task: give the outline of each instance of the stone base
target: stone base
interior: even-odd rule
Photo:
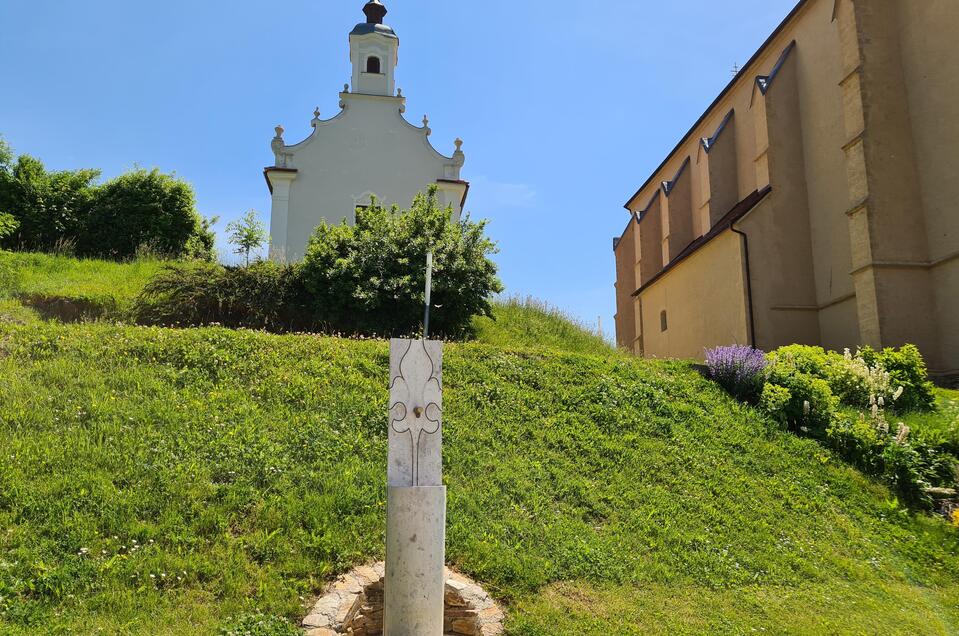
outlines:
[[[326,592],[316,603],[303,623],[307,636],[341,636],[349,633],[355,636],[381,636],[383,632],[383,613],[385,564],[381,562],[370,566],[362,566],[345,575],[329,586]],[[492,598],[476,583],[464,576],[446,569],[445,574],[443,629],[445,636],[502,636],[504,614]]]
[[[384,618],[386,636],[443,636],[443,618],[446,500],[446,488],[442,486],[396,487],[389,486],[387,496],[386,573],[385,579]]]

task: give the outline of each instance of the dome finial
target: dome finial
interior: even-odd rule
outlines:
[[[371,0],[364,6],[363,11],[367,18],[367,24],[382,24],[385,17],[388,12],[387,8],[378,0]]]

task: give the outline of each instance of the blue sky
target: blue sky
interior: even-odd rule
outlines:
[[[595,326],[599,315],[608,334],[613,328],[615,272],[611,244],[629,219],[622,206],[732,77],[734,63],[742,66],[793,6],[796,0],[728,0],[565,2],[383,0],[391,12],[386,19],[401,38],[397,84],[408,98],[407,118],[416,123],[428,112],[436,148],[449,155],[455,136],[463,137],[467,161],[462,176],[473,183],[467,210],[491,221],[489,232],[501,247],[497,260],[508,293],[536,296]],[[137,165],[173,171],[195,185],[200,213],[222,217],[217,229],[254,207],[268,223],[270,202],[261,169],[272,162],[270,146],[274,125],[283,124],[288,142],[306,137],[315,106],[328,118],[337,112],[338,92],[350,77],[347,34],[362,17],[363,0],[259,2],[233,1],[6,0],[0,4],[0,56],[4,61],[0,132],[16,151],[37,155],[53,169],[97,167],[109,178]]]

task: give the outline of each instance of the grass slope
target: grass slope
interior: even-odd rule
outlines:
[[[161,260],[141,259],[125,263],[36,253],[7,252],[0,250],[0,320],[27,322],[41,317],[57,319],[67,322],[103,318],[122,321],[128,317],[134,300],[150,279],[164,265]],[[602,355],[614,352],[612,347],[597,335],[556,309],[532,299],[521,300],[514,298],[494,303],[494,318],[475,318],[476,339],[480,342],[508,348],[547,348]]]
[[[598,335],[560,311],[536,300],[511,298],[494,304],[494,318],[479,317],[474,319],[477,341],[509,349],[545,348],[587,354],[607,355],[614,351],[610,344]]]
[[[887,490],[861,477],[814,443],[780,431],[680,363],[468,344],[447,346],[445,362],[445,466],[449,495],[448,559],[508,604],[510,635],[694,633],[950,634],[959,631],[959,532],[939,520],[901,510]],[[381,342],[201,329],[177,331],[89,324],[66,326],[39,324],[0,326],[0,563],[0,633],[216,634],[237,624],[237,617],[258,612],[297,620],[324,581],[356,564],[384,556],[387,346]]]
[[[917,434],[922,438],[935,442],[945,442],[951,450],[959,455],[959,390],[936,388],[936,411],[929,413],[910,413],[900,418]]]
[[[0,251],[0,303],[0,316],[15,317],[16,305],[12,299],[46,317],[66,317],[75,319],[94,318],[123,318],[129,310],[133,301],[149,280],[162,266],[162,260],[142,259],[126,263],[43,254]],[[20,311],[20,320],[26,315]]]

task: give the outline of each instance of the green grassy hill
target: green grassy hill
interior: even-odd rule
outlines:
[[[0,320],[23,322],[43,318],[74,322],[104,319],[123,321],[128,318],[135,299],[153,275],[163,267],[163,260],[143,259],[124,263],[36,253],[13,253],[0,250]],[[614,350],[606,341],[558,310],[536,300],[511,298],[494,304],[494,316],[475,318],[476,340],[505,348],[549,348],[582,353],[609,354]]]
[[[558,310],[533,299],[511,298],[494,304],[494,318],[478,317],[473,320],[477,341],[507,349],[544,348],[585,354],[608,355],[614,351],[610,344],[591,330]]]
[[[953,634],[959,630],[959,532],[939,519],[902,510],[889,492],[844,465],[815,443],[783,432],[681,363],[646,362],[613,355],[461,344],[447,346],[445,362],[445,467],[449,492],[448,560],[483,583],[509,609],[508,633],[515,635],[745,633]],[[0,327],[0,634],[219,634],[258,612],[295,621],[326,581],[354,565],[384,556],[387,346],[382,342],[202,329],[181,331],[89,324],[65,326],[36,322]]]
[[[25,321],[36,316],[72,320],[103,319],[121,319],[128,313],[133,301],[149,280],[162,266],[162,260],[143,259],[128,263],[120,263],[91,259],[77,259],[69,257],[35,253],[13,253],[0,250],[0,319]]]

